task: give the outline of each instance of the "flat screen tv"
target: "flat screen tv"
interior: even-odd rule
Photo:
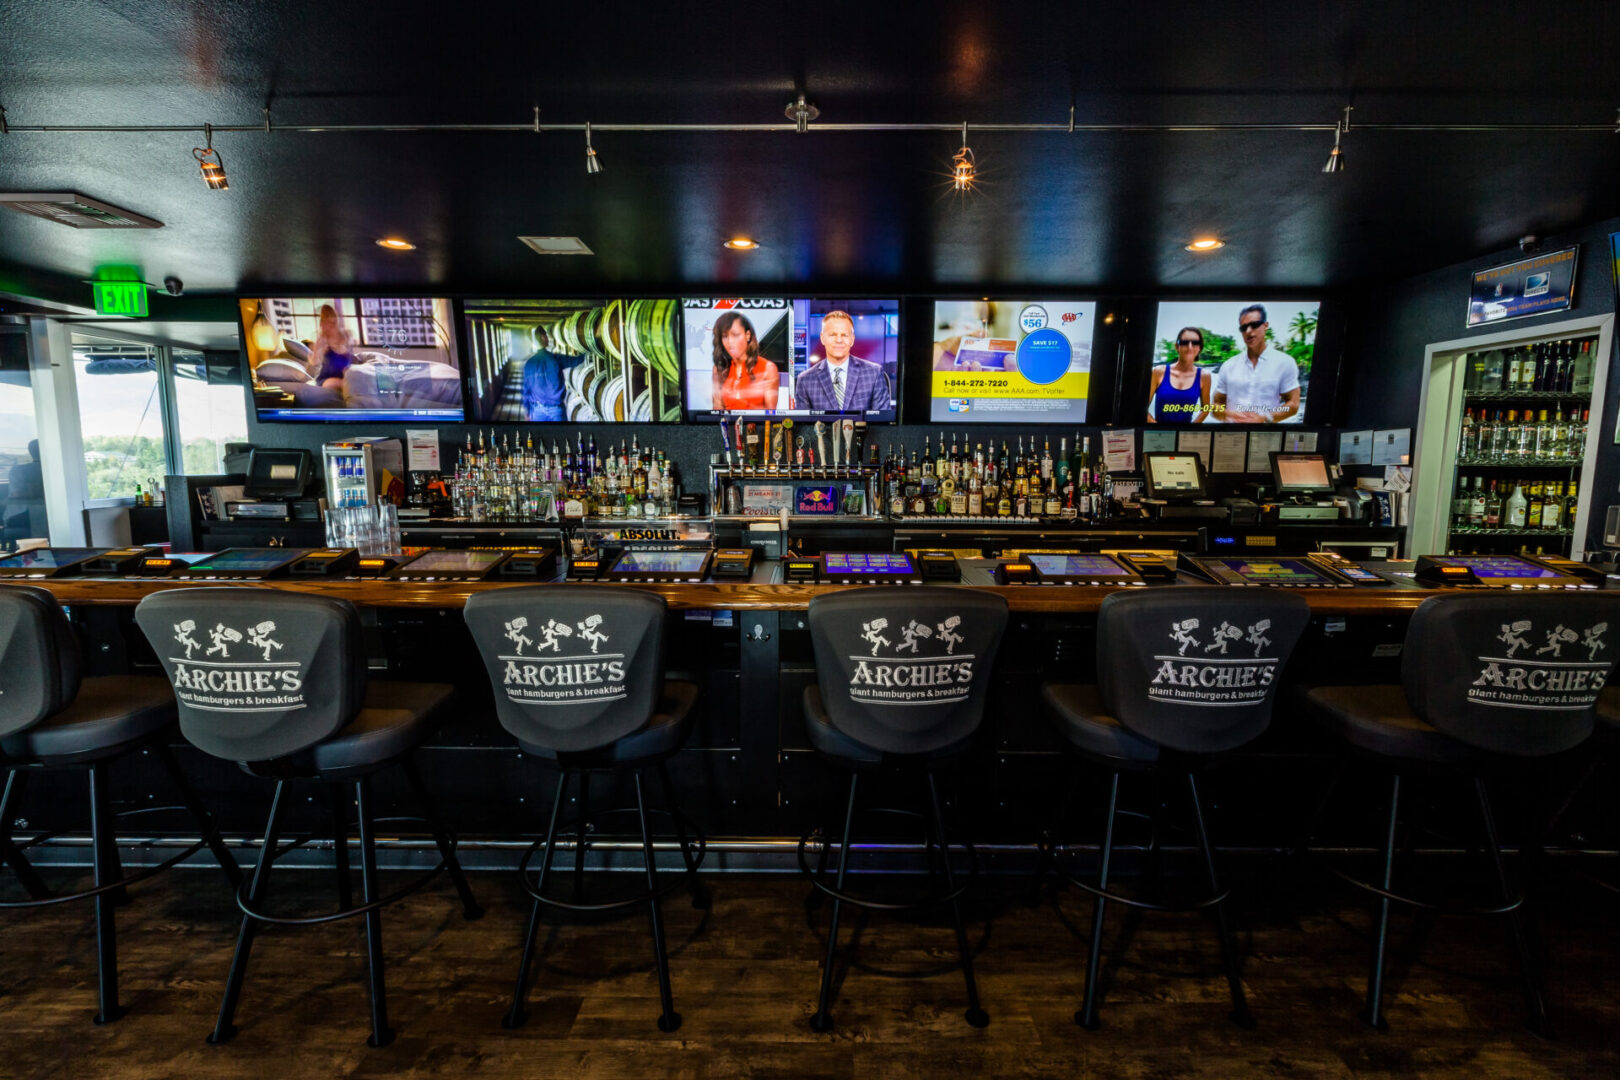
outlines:
[[[257,297],[239,299],[240,320],[258,420],[263,421],[332,421],[343,422],[436,420],[458,422],[463,419],[462,375],[449,300],[436,298],[330,296],[326,297]]]
[[[1046,423],[1081,424],[1087,420],[1097,303],[1074,300],[984,299],[980,300],[937,300],[933,306],[929,420],[935,423]]]
[[[681,417],[681,313],[678,299],[595,298],[575,299],[468,299],[462,304],[467,355],[465,397],[469,421],[503,423],[676,422]]]
[[[735,417],[851,418],[874,422],[894,422],[898,414],[900,340],[898,299],[777,298],[689,298],[682,301],[684,332],[685,416],[692,422]]]
[[[1320,305],[1318,301],[1286,300],[1234,300],[1226,301],[1164,301],[1159,303],[1145,420],[1149,423],[1302,423],[1312,372]]]

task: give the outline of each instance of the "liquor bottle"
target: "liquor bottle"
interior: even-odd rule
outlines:
[[[1458,476],[1451,504],[1450,522],[1453,529],[1465,527],[1468,523],[1470,500],[1470,493],[1467,478]]]
[[[1050,440],[1049,436],[1045,439],[1043,452],[1040,464],[1040,476],[1043,481],[1049,481],[1053,478],[1054,464],[1050,446]]]
[[[1461,426],[1458,449],[1458,458],[1465,458],[1470,457],[1477,437],[1476,428],[1476,419],[1472,408],[1467,408]]]
[[[1592,392],[1593,368],[1595,358],[1591,340],[1582,341],[1580,354],[1572,361],[1569,392],[1573,393],[1586,394]]]
[[[1475,440],[1462,456],[1479,462],[1490,457],[1497,424],[1492,420],[1490,411],[1482,409],[1475,434]]]
[[[978,469],[975,467],[970,470],[968,481],[967,506],[966,513],[970,516],[981,516],[983,512],[983,479]]]
[[[1484,503],[1483,524],[1485,528],[1495,528],[1500,526],[1501,520],[1502,503],[1497,491],[1496,482],[1493,478],[1485,495]]]
[[[938,452],[934,461],[934,470],[936,479],[943,480],[949,473],[949,461],[947,454],[944,432],[941,432],[939,438]]]
[[[1055,475],[1060,489],[1068,482],[1070,468],[1067,438],[1060,438],[1060,448],[1055,464]]]
[[[1011,516],[1013,507],[1012,499],[1006,483],[1001,484],[1000,496],[997,502],[997,516],[1002,517],[1006,517]]]
[[[1046,517],[1055,519],[1061,514],[1062,506],[1061,496],[1058,482],[1055,475],[1046,481],[1047,489],[1044,506],[1044,513]]]
[[[1089,443],[1089,435],[1083,438],[1082,447],[1079,459],[1079,475],[1075,478],[1078,489],[1088,490],[1091,482],[1091,467]]]
[[[1540,530],[1543,526],[1543,515],[1544,503],[1541,483],[1532,483],[1526,497],[1525,519],[1524,526],[1528,529]]]
[[[1568,484],[1568,493],[1565,498],[1561,517],[1565,528],[1570,529],[1575,527],[1577,519],[1578,503],[1578,483],[1573,481]]]
[[[1502,350],[1492,350],[1484,354],[1478,388],[1482,391],[1499,391],[1505,388],[1504,384],[1506,364],[1506,359]]]
[[[1549,361],[1548,343],[1538,343],[1529,349],[1528,357],[1521,371],[1521,390],[1528,392],[1543,390],[1545,374]]]
[[[1522,350],[1513,347],[1506,352],[1503,380],[1503,389],[1510,392],[1517,392],[1520,388],[1520,379],[1523,366]]]
[[[1541,523],[1542,528],[1548,530],[1558,530],[1561,526],[1561,517],[1563,505],[1563,486],[1561,482],[1552,482],[1547,485],[1547,489],[1542,508]]]
[[[1482,477],[1476,476],[1473,483],[1473,489],[1470,496],[1467,522],[1470,527],[1479,528],[1484,526],[1486,511],[1486,498]]]

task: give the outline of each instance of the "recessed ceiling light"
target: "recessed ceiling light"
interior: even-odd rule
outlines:
[[[390,250],[399,251],[406,251],[415,250],[416,245],[400,238],[392,237],[376,239],[377,245]]]
[[[758,242],[750,238],[739,236],[729,239],[724,242],[724,246],[729,249],[736,250],[755,250],[760,246]]]
[[[1186,245],[1185,250],[1199,253],[1217,250],[1226,246],[1225,241],[1215,238],[1208,237],[1197,239]]]
[[[541,255],[594,255],[593,251],[577,236],[519,236],[518,239],[532,250]]]

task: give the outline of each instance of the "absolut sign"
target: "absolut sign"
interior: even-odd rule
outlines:
[[[512,643],[512,652],[497,657],[501,665],[501,684],[510,701],[519,704],[544,705],[600,704],[625,698],[626,661],[623,653],[601,651],[611,641],[602,614],[593,614],[575,624],[550,618],[532,621],[520,615],[505,623],[505,639]]]
[[[268,619],[241,630],[221,622],[203,631],[195,620],[187,618],[172,625],[172,638],[181,656],[168,656],[176,699],[187,707],[207,711],[235,713],[282,712],[306,707],[302,661],[280,657],[285,645],[276,638],[277,623]]]
[[[1197,617],[1172,621],[1168,638],[1178,647],[1175,654],[1154,655],[1157,667],[1146,691],[1151,700],[1185,706],[1214,707],[1254,706],[1265,701],[1275,680],[1279,658],[1260,656],[1272,643],[1267,634],[1272,622],[1265,618],[1248,627],[1238,626],[1224,620],[1209,632],[1207,642],[1200,635],[1201,625]],[[1244,646],[1253,646],[1253,655],[1243,655]]]
[[[966,640],[960,615],[952,615],[935,625],[911,619],[903,626],[880,616],[862,624],[860,643],[848,658],[853,662],[848,691],[852,701],[872,705],[948,705],[965,701],[971,693],[976,655],[954,652]]]
[[[1479,669],[1467,693],[1471,703],[1494,707],[1547,710],[1583,710],[1592,707],[1605,683],[1613,660],[1598,658],[1608,651],[1604,636],[1608,628],[1606,621],[1581,630],[1559,624],[1541,631],[1542,646],[1535,647],[1536,633],[1531,620],[1518,620],[1501,625],[1501,631],[1493,640],[1503,643],[1502,656],[1477,656]]]

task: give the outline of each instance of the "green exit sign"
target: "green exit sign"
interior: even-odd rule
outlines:
[[[92,283],[95,310],[98,314],[133,317],[145,317],[149,314],[146,284],[138,281],[109,281]]]

